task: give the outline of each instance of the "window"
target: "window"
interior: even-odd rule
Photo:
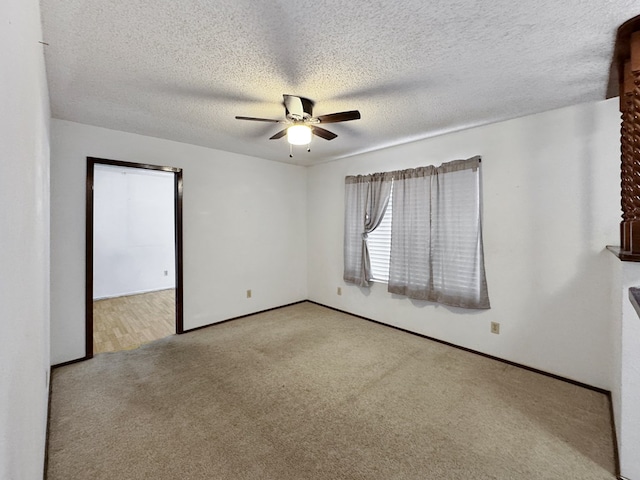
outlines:
[[[347,282],[366,287],[371,286],[372,282],[370,259],[367,244],[367,237],[378,227],[384,216],[390,196],[393,177],[391,173],[378,173],[370,175],[348,176],[345,180],[345,211],[344,234],[344,270],[343,279]]]
[[[387,282],[389,292],[421,300],[431,301],[464,308],[490,308],[484,269],[481,217],[480,157],[449,162],[437,167],[430,166],[401,171],[345,178],[345,281],[369,287],[372,281]]]
[[[385,213],[379,225],[372,232],[368,234],[367,245],[370,258],[371,272],[371,279],[374,281],[387,283],[389,279],[389,267],[391,247],[391,237],[393,197],[393,185]]]

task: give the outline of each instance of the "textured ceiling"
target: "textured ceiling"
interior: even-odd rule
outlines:
[[[42,0],[45,53],[53,117],[61,119],[152,136],[301,165],[309,165],[465,128],[565,106],[605,98],[617,26],[640,12],[638,0],[547,0],[516,2],[509,0],[464,1],[226,0]],[[283,93],[307,97],[315,101],[314,115],[359,109],[363,119],[325,126],[339,136],[331,142],[315,137],[310,154],[298,146],[291,160],[286,139],[268,140],[282,125],[235,120],[235,115],[283,119]]]

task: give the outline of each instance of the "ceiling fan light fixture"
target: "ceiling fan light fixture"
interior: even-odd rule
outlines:
[[[287,130],[287,139],[290,144],[295,145],[308,145],[311,141],[312,132],[310,127],[306,125],[292,125]]]

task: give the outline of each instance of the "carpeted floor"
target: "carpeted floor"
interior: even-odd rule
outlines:
[[[128,351],[100,354],[91,360],[53,370],[47,479],[225,479],[297,480],[308,479],[439,479],[614,479],[614,455],[608,398],[602,394],[309,303],[302,303],[162,340]]]

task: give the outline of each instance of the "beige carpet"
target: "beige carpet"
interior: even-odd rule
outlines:
[[[136,350],[101,354],[91,360],[53,370],[48,469],[48,479],[263,479],[286,480],[319,479],[582,479],[614,479],[614,459],[608,400],[605,395],[311,304],[303,303],[147,344]]]

